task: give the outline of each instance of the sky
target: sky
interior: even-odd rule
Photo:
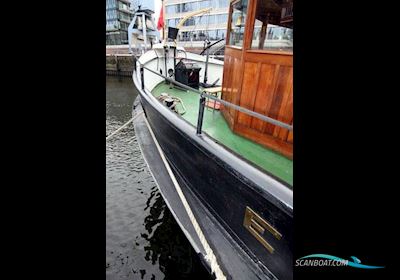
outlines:
[[[140,5],[141,3],[142,7],[143,8],[148,8],[154,11],[154,4],[155,0],[137,0]]]
[[[141,8],[145,8],[153,10],[154,12],[153,17],[154,15],[156,27],[157,25],[158,19],[159,17],[162,4],[161,0],[135,0],[138,5],[141,5]]]
[[[146,8],[150,9],[154,11],[155,23],[157,24],[160,11],[162,4],[161,0],[136,0],[138,4],[142,6],[142,8]]]

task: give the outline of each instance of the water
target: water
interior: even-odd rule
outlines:
[[[132,124],[108,141],[106,145],[106,279],[147,279],[151,280],[162,279],[211,279],[207,272],[166,206],[150,173],[147,168],[139,148]],[[131,118],[132,105],[137,93],[130,78],[107,77],[106,120],[106,136],[114,131]]]

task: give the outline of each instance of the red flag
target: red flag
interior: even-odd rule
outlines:
[[[163,7],[161,7],[160,14],[157,25],[157,29],[159,30],[163,28],[164,28],[164,18],[163,11]]]

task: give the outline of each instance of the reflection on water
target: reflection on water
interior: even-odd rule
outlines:
[[[134,133],[133,126],[129,126],[106,143],[106,275],[108,279],[211,279],[207,272],[166,206],[152,177],[149,172],[143,159]],[[121,78],[107,77],[106,120],[106,135],[111,133],[131,118],[131,110],[133,102],[137,94],[130,78]]]
[[[166,279],[193,279],[195,275],[197,279],[210,279],[209,275],[202,266],[196,254],[181,231],[170,212],[166,206],[159,192],[157,192],[154,202],[151,207],[150,211],[150,215],[145,218],[145,227],[148,232],[141,235],[148,242],[148,246],[143,247],[146,252],[145,259],[153,264],[159,263],[159,268],[164,274]]]

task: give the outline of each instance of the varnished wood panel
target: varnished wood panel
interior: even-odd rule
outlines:
[[[260,73],[261,64],[249,62],[245,62],[244,67],[244,73],[242,87],[239,106],[252,110],[254,109],[258,84]],[[238,112],[238,123],[246,126],[250,126],[252,118],[250,115],[244,113]]]
[[[255,105],[253,110],[264,115],[268,112],[272,103],[272,99],[274,91],[275,91],[276,77],[275,73],[279,67],[279,66],[268,64],[261,64],[261,71],[259,83],[255,100]],[[256,118],[252,118],[251,128],[263,132],[263,129],[266,123]]]
[[[292,83],[287,83],[285,86],[285,90],[283,94],[283,99],[277,119],[283,122],[287,123],[291,123],[293,119],[293,88]],[[286,141],[288,136],[289,130],[283,128],[277,127],[275,127],[273,136],[277,137],[282,140]],[[287,79],[292,82],[292,74],[293,72],[291,67],[289,76]]]
[[[229,48],[225,56],[223,87],[223,99],[251,110],[281,121],[289,124],[293,124],[293,60],[291,55],[283,54],[259,53],[248,53],[244,50],[242,54],[239,49]],[[237,133],[283,154],[288,157],[292,157],[292,153],[293,133],[288,131],[287,129],[281,128],[230,108],[223,108],[222,111],[232,130]]]
[[[238,59],[241,59],[242,55],[242,49],[230,46],[226,46],[225,49],[225,54],[224,52],[225,57],[226,55],[230,57],[234,57]]]
[[[249,5],[248,16],[246,22],[243,47],[241,48],[229,46],[229,37],[225,51],[225,55],[222,97],[224,100],[289,124],[293,124],[293,55],[288,52],[261,50],[251,50],[252,32],[256,10],[256,6],[253,2]],[[237,111],[231,108],[226,108],[222,105],[221,110],[230,127],[234,132],[272,149],[290,158],[292,157],[293,145],[293,132],[284,129]],[[229,31],[230,18],[227,25]]]
[[[291,76],[292,72],[292,68],[285,66],[280,66],[277,72],[276,83],[276,87],[272,100],[269,111],[266,112],[267,116],[276,119],[286,119],[287,112],[281,110],[281,108],[285,106],[285,98],[287,100],[290,93],[292,82]],[[275,131],[276,126],[271,124],[267,123],[264,128],[264,133],[276,136],[278,131],[279,130]],[[285,121],[289,123],[291,119]]]
[[[241,86],[241,78],[243,74],[242,67],[242,50],[233,48],[227,48],[225,53],[224,64],[224,68],[222,88],[222,98],[227,101],[238,105],[239,101]],[[231,108],[225,108],[221,105],[221,110],[232,130],[234,125],[236,117],[237,112]]]
[[[293,143],[293,131],[291,131],[288,133],[287,142],[289,143]],[[292,125],[294,124],[292,123],[291,123]]]
[[[249,51],[245,52],[244,58],[246,62],[259,62],[268,64],[272,64],[292,67],[293,65],[293,57],[291,54],[285,53],[272,53],[264,52],[266,53],[255,52],[249,50]]]

